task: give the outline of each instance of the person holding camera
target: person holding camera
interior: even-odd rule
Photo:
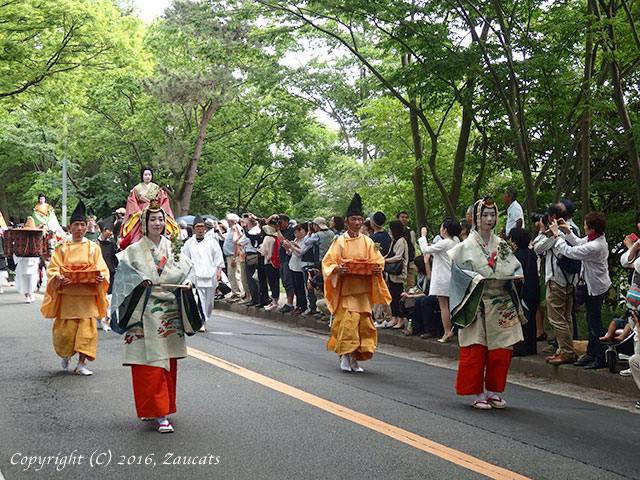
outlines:
[[[261,304],[261,295],[259,282],[253,277],[259,267],[259,257],[258,248],[261,241],[261,236],[262,230],[256,217],[249,212],[243,219],[244,225],[244,236],[240,239],[239,243],[244,249],[245,255],[244,282],[249,293],[249,300],[247,304],[249,307]]]
[[[449,286],[451,278],[451,259],[448,255],[447,252],[458,244],[459,240],[458,236],[461,230],[460,224],[454,219],[446,217],[440,226],[440,240],[431,244],[427,241],[425,228],[419,240],[419,245],[423,254],[433,255],[433,264],[429,291],[429,295],[433,296],[437,296],[439,305],[444,332],[443,336],[437,341],[441,343],[447,343],[452,340],[454,333],[453,333],[449,307]]]
[[[581,275],[586,284],[587,294],[585,299],[586,317],[588,328],[588,343],[586,355],[577,362],[575,366],[582,366],[586,369],[597,369],[606,367],[605,354],[606,347],[598,340],[605,332],[601,317],[601,310],[604,298],[611,285],[608,268],[608,261],[609,251],[605,233],[607,222],[605,215],[601,212],[591,212],[584,217],[584,230],[587,235],[582,238],[576,236],[566,222],[552,222],[549,227],[556,240],[554,250],[565,257],[582,261]],[[565,232],[564,236],[560,235],[560,231]]]
[[[277,220],[277,233],[280,244],[278,253],[279,253],[280,264],[279,271],[281,281],[286,294],[286,303],[277,310],[282,313],[288,313],[294,311],[293,301],[295,292],[292,272],[289,265],[291,258],[291,254],[284,248],[284,241],[293,242],[295,239],[294,230],[289,218],[286,214],[274,215]]]
[[[270,311],[278,308],[280,285],[280,276],[279,272],[280,265],[279,250],[280,242],[277,233],[277,219],[272,216],[267,220],[267,224],[262,227],[264,234],[263,240],[258,251],[263,259],[264,268],[266,276],[266,280],[271,292],[271,298],[269,303],[263,307],[265,310]]]
[[[560,202],[551,203],[546,213],[537,216],[535,225],[539,228],[539,233],[533,243],[535,253],[539,255],[545,255],[545,268],[546,300],[548,319],[554,331],[558,345],[556,352],[545,359],[551,364],[556,365],[574,363],[577,359],[573,342],[573,323],[572,314],[575,286],[578,280],[578,274],[569,272],[562,268],[559,261],[563,256],[554,249],[559,236],[564,236],[564,231],[558,232],[557,236],[548,226],[555,222],[564,223],[566,215],[566,207]]]
[[[307,236],[308,223],[299,223],[294,228],[294,240],[290,242],[285,240],[283,247],[291,254],[289,265],[291,271],[296,299],[296,307],[293,311],[289,312],[292,315],[308,314],[307,309],[308,304],[307,299],[307,277],[303,267],[313,263],[310,257],[305,258],[305,254],[314,253],[309,249],[304,250],[304,240]],[[313,310],[315,311],[315,296],[314,298]]]
[[[244,263],[241,257],[241,248],[239,242],[245,234],[239,224],[240,222],[240,217],[233,213],[229,213],[226,219],[229,227],[225,236],[223,244],[223,252],[225,259],[228,279],[231,287],[232,294],[229,301],[239,301],[244,297],[245,293],[243,286],[243,270]]]

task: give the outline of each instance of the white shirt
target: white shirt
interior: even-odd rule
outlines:
[[[289,263],[289,267],[291,271],[296,272],[302,272],[302,252],[299,253],[294,250],[291,250],[291,257]],[[304,237],[302,238],[296,238],[292,241],[302,249],[304,242]]]
[[[429,246],[425,237],[420,237],[418,240],[420,248],[423,254],[431,254],[433,257],[433,263],[429,295],[442,296],[449,296],[449,286],[451,278],[451,259],[446,252],[459,243],[458,237],[450,238],[444,238]]]
[[[245,235],[237,243],[245,248],[245,253],[253,254],[258,252],[258,248],[253,246],[249,237]],[[260,225],[256,225],[248,231],[249,235],[256,236],[260,234],[261,230]]]
[[[545,254],[545,283],[547,283],[551,280],[559,285],[564,287],[569,284],[575,286],[577,279],[577,275],[569,275],[564,273],[557,264],[557,259],[559,254],[558,250],[554,247],[557,239],[553,236],[549,237],[543,234],[539,234],[534,240],[533,247],[536,254],[540,255]]]
[[[582,261],[582,276],[586,284],[589,295],[594,296],[600,295],[608,291],[611,285],[608,268],[608,258],[609,254],[608,245],[604,234],[601,236],[591,241],[587,241],[587,237],[579,238],[572,233],[557,239],[554,249],[559,253],[569,258]]]
[[[507,236],[513,227],[514,229],[517,225],[517,221],[521,219],[524,226],[524,219],[523,210],[520,204],[515,200],[509,205],[506,211],[507,213],[507,220],[505,228],[505,233]]]

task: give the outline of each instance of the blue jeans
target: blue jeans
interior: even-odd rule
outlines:
[[[602,324],[601,315],[601,311],[604,297],[606,293],[595,296],[588,295],[585,302],[586,312],[586,317],[588,328],[588,344],[586,353],[598,361],[604,363],[605,359],[605,353],[606,347],[599,341],[599,337],[604,336],[605,330]]]

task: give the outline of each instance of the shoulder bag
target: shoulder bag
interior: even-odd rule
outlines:
[[[385,262],[384,272],[390,275],[398,275],[402,273],[403,269],[403,259],[392,262]],[[395,245],[396,241],[394,241],[389,250],[389,252],[387,255],[391,254]]]

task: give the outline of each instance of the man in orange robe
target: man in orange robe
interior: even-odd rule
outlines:
[[[47,288],[41,311],[45,318],[55,318],[53,329],[53,344],[56,352],[62,359],[61,364],[63,369],[68,369],[71,357],[78,353],[79,358],[74,373],[85,376],[93,374],[86,366],[85,360],[93,361],[96,355],[97,345],[97,329],[95,319],[105,317],[107,308],[107,291],[109,283],[109,271],[98,245],[84,238],[87,228],[87,220],[82,200],[72,214],[69,227],[72,237],[72,241],[66,241],[55,249],[47,270],[48,279]],[[77,281],[83,283],[71,283]]]
[[[372,240],[360,233],[363,221],[360,195],[356,193],[346,214],[347,232],[337,237],[332,244],[322,262],[324,280],[325,298],[330,311],[334,316],[331,328],[331,336],[327,344],[327,349],[335,351],[340,357],[340,368],[344,371],[364,372],[363,368],[359,366],[358,361],[368,360],[372,357],[377,345],[377,332],[372,320],[373,304],[389,304],[392,299],[381,274],[384,267],[384,259]]]

